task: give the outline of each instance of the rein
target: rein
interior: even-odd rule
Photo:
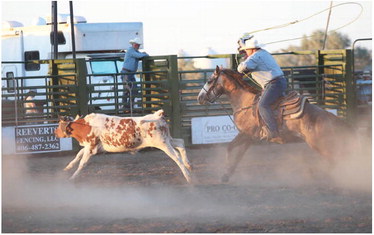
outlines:
[[[218,82],[218,79],[221,73],[225,73],[221,70],[217,76],[214,79],[212,86],[207,90],[203,87],[202,89],[205,91],[208,98],[208,100],[210,103],[214,103],[220,96],[216,96],[214,89],[216,86]],[[247,110],[252,108],[256,105],[251,105],[249,106],[243,107],[233,113],[232,116],[236,117],[235,116],[235,115],[245,110]],[[218,100],[218,101],[229,117],[232,122],[238,130],[239,130],[235,122],[232,118],[230,113],[225,109],[223,104],[222,102]],[[210,95],[212,92],[215,96],[213,100],[210,99]],[[248,76],[246,73],[245,75],[248,77]]]
[[[250,109],[254,107],[254,105],[250,105],[252,106],[249,106],[241,108],[233,113],[233,117],[234,116],[239,113],[245,110],[246,110]]]
[[[220,70],[219,74],[215,77],[213,82],[214,82],[212,86],[207,90],[203,87],[203,89],[206,93],[208,98],[208,101],[211,103],[215,102],[220,96],[217,96],[214,91],[214,89],[216,86],[218,82],[218,79],[222,71],[223,74],[225,72],[221,70]],[[233,115],[234,115],[243,111],[249,109],[253,108],[254,105],[250,105],[252,106],[248,106],[241,108],[233,113]],[[210,99],[210,95],[212,92],[215,96],[214,100],[212,100]],[[245,77],[247,77],[251,78],[248,74],[244,74]],[[221,102],[220,102],[222,106],[223,106]],[[229,92],[231,92],[230,90]]]

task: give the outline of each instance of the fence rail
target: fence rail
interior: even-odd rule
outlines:
[[[27,63],[49,64],[49,73],[41,76],[14,76],[2,75],[2,126],[36,123],[56,123],[58,115],[84,115],[91,112],[105,113],[110,115],[129,116],[129,109],[124,101],[127,90],[121,78],[127,73],[112,73],[88,74],[86,66],[88,62],[82,58],[77,60],[52,60],[32,61]],[[173,55],[149,57],[143,60],[143,71],[136,73],[137,80],[133,85],[137,87],[131,94],[133,100],[132,116],[141,116],[155,111],[159,109],[164,109],[171,126],[173,136],[184,138],[187,144],[191,144],[191,119],[195,117],[210,116],[218,116],[232,114],[231,106],[223,96],[220,103],[208,105],[198,105],[196,98],[202,86],[213,73],[213,69],[194,69],[182,70],[177,64],[194,59],[208,59],[226,58],[228,66],[235,69],[240,58],[235,55],[225,55],[194,57],[179,57]],[[301,52],[288,53],[294,55],[315,55],[317,59],[317,64],[312,66],[282,67],[288,80],[289,89],[295,90],[309,97],[310,102],[330,110],[336,110],[337,115],[352,120],[355,115],[355,91],[350,62],[350,50],[337,50],[335,51]],[[37,94],[32,101],[26,99],[30,90],[35,90]],[[11,62],[2,62],[8,65],[22,62]],[[28,107],[33,101],[37,107]],[[276,56],[283,56],[287,53],[277,53]],[[99,77],[101,82],[97,82]]]

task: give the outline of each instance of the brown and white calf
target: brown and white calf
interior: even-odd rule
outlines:
[[[86,165],[91,156],[103,151],[110,152],[136,152],[141,149],[148,147],[155,147],[165,152],[170,158],[174,160],[182,172],[187,181],[191,182],[191,166],[187,157],[183,139],[173,139],[170,135],[168,124],[164,118],[164,113],[162,109],[152,114],[140,117],[120,117],[94,113],[88,115],[83,118],[77,118],[74,120],[70,117],[60,118],[59,125],[55,131],[55,135],[60,138],[72,137],[76,139],[83,148],[78,153],[74,159],[68,164],[64,170],[70,170],[80,160],[79,165],[77,169],[70,179],[74,179]]]

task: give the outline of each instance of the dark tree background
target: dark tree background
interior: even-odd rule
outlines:
[[[299,46],[292,45],[287,48],[281,50],[277,52],[301,51],[308,50],[323,50],[324,34],[324,30],[316,30],[308,37],[304,35]],[[301,66],[314,65],[316,64],[316,60],[315,56],[311,55],[307,55],[301,56],[297,55],[292,55],[288,56],[279,56],[276,58],[278,62],[281,66]],[[351,39],[347,35],[337,32],[333,32],[328,34],[327,41],[326,40],[325,50],[342,49],[351,48],[352,44]],[[355,70],[371,70],[372,62],[372,52],[364,47],[356,46],[355,49]]]

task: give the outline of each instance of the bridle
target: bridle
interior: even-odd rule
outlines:
[[[214,90],[215,90],[216,86],[218,83],[218,79],[220,75],[221,71],[220,71],[216,76],[209,80],[213,80],[213,84],[212,84],[207,91],[204,86],[202,89],[206,92],[206,95],[208,102],[213,103],[219,98],[222,94],[217,95]],[[214,96],[213,100],[212,98],[211,100],[210,96],[212,93]],[[209,81],[208,82],[209,84]]]
[[[218,83],[218,79],[222,71],[223,70],[220,70],[215,77],[212,77],[213,83],[207,91],[204,87],[202,88],[206,93],[207,100],[211,103],[213,103],[223,94],[217,95],[216,95],[214,90],[216,87]],[[255,106],[253,105],[248,105],[250,106],[243,107],[236,111],[232,114],[234,116],[242,112],[243,111],[251,109]],[[212,99],[210,99],[210,94],[213,93],[215,97],[212,101]],[[236,126],[235,122],[234,121],[231,117],[229,113],[227,113],[231,120],[234,124]],[[223,108],[226,112],[227,112],[227,110]]]

